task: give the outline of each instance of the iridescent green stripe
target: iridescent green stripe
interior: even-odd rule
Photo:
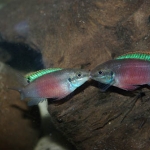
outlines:
[[[42,76],[49,73],[57,71],[62,70],[62,68],[47,68],[49,69],[45,69],[34,72],[30,73],[26,75],[25,76],[25,77],[29,83]]]
[[[116,59],[139,59],[143,60],[150,61],[150,52],[134,52],[130,53],[124,54],[115,58]]]

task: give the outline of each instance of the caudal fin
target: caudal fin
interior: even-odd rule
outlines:
[[[20,95],[22,101],[25,97],[24,93],[22,89],[23,88],[19,88],[14,87],[12,88],[8,88],[8,89],[17,91],[21,94]]]
[[[45,100],[47,99],[45,98],[30,98],[30,100],[28,102],[28,106],[38,105],[39,103],[44,101]],[[7,89],[18,91],[20,94],[21,100],[25,99],[26,97],[22,88],[17,88],[13,87],[15,88],[9,88]]]
[[[22,87],[27,85],[28,83],[27,77],[26,79],[22,74],[17,73],[15,74],[16,78],[16,79],[18,82]]]

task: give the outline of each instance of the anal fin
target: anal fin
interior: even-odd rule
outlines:
[[[45,101],[43,100],[48,100],[45,98],[32,98],[32,99],[28,101],[28,106],[38,105],[39,103]]]
[[[140,86],[136,85],[121,85],[123,86],[119,86],[119,88],[129,91],[131,91],[136,89]]]

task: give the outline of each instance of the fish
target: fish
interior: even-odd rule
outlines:
[[[29,98],[28,104],[29,106],[36,105],[40,102],[44,101],[45,99],[50,98],[57,100],[63,99],[64,98],[68,95],[72,93],[77,88],[83,84],[88,80],[90,76],[89,71],[88,71],[81,69],[62,69],[61,68],[51,71],[49,71],[43,70],[29,74],[28,74],[21,80],[25,80],[23,82],[24,86],[22,87],[16,88],[12,88],[12,90],[16,90],[20,93],[21,97],[21,100],[23,100],[27,98]]]
[[[90,75],[91,79],[95,80],[103,84],[102,90],[105,91],[111,86],[114,86],[120,88],[124,90],[131,91],[136,89],[140,86],[146,84],[150,85],[150,61],[139,59],[125,58],[127,59],[115,59],[107,61],[99,65],[91,71]]]

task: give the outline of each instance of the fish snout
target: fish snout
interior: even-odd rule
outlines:
[[[85,75],[87,81],[88,80],[90,79],[90,71],[87,71]]]
[[[89,79],[93,79],[97,78],[97,74],[93,71],[91,71],[89,77],[91,78]]]

